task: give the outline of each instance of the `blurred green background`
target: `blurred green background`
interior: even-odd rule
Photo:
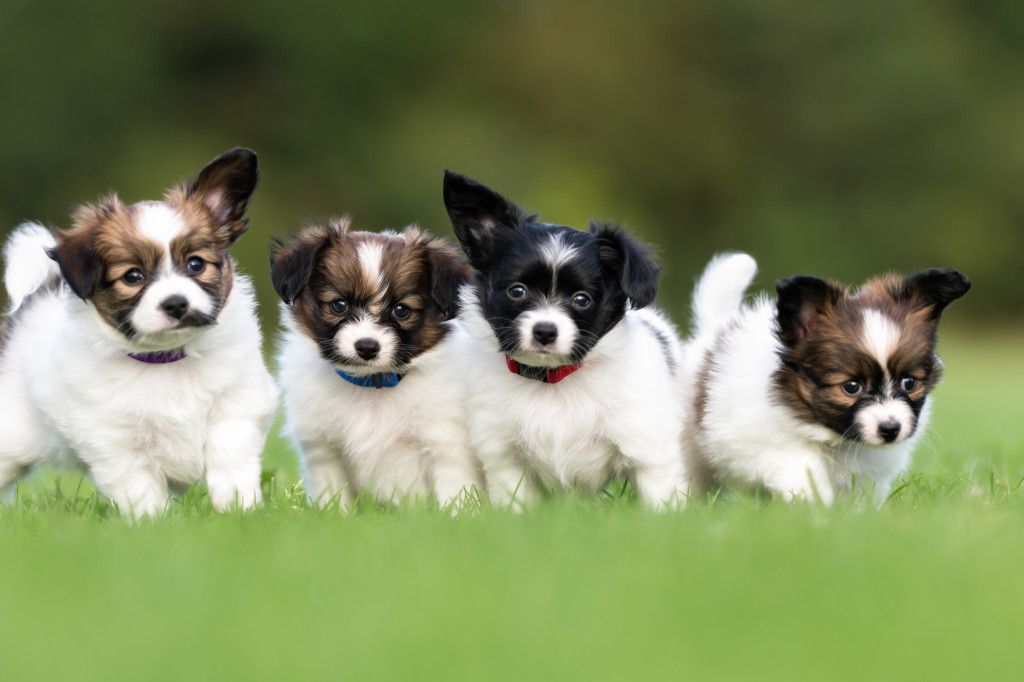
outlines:
[[[0,199],[0,223],[5,230],[28,218],[63,226],[73,205],[116,189],[128,200],[152,198],[229,146],[246,145],[258,150],[265,175],[251,207],[253,230],[238,245],[237,256],[256,279],[270,324],[277,313],[265,263],[271,235],[285,235],[302,221],[350,211],[359,227],[376,229],[414,223],[450,235],[440,196],[441,170],[447,167],[475,176],[551,220],[582,227],[590,217],[619,220],[658,246],[667,269],[660,302],[682,323],[693,278],[714,250],[747,249],[761,260],[761,287],[782,276],[804,271],[856,282],[876,271],[950,265],[968,272],[977,287],[954,311],[957,321],[1005,322],[1024,311],[1020,256],[1024,248],[1024,4],[1017,2],[649,2],[317,2],[37,2],[6,0],[0,4]]]

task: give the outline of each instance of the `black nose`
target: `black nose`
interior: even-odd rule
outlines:
[[[354,342],[354,347],[359,357],[365,360],[370,360],[374,358],[379,354],[380,348],[380,344],[377,340],[369,338],[361,338]]]
[[[887,442],[891,442],[895,440],[899,434],[901,429],[901,425],[897,420],[889,419],[879,423],[878,428],[879,435]]]
[[[187,299],[183,296],[179,295],[172,295],[165,299],[160,303],[160,307],[166,314],[175,319],[180,319],[185,315],[188,310],[189,306]]]
[[[538,322],[533,326],[532,333],[534,339],[540,344],[545,346],[549,345],[555,341],[558,335],[558,330],[556,324],[549,322]]]

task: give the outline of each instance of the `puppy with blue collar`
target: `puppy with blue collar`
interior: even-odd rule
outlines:
[[[288,432],[300,454],[308,496],[318,504],[336,503],[346,511],[361,493],[381,503],[433,498],[443,508],[457,508],[480,483],[477,465],[470,449],[463,411],[462,384],[451,368],[460,366],[449,342],[457,313],[459,287],[469,279],[469,267],[453,248],[413,227],[397,232],[350,232],[347,217],[307,228],[273,250],[271,260],[272,282],[282,301],[284,328],[278,356]]]

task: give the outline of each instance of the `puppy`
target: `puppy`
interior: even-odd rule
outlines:
[[[466,501],[464,494],[481,487],[478,470],[468,442],[459,377],[460,365],[449,342],[458,306],[458,288],[468,277],[468,265],[451,247],[411,226],[402,233],[350,232],[347,217],[324,226],[313,226],[274,248],[271,259],[272,281],[283,302],[284,332],[279,351],[280,380],[283,388],[288,430],[299,451],[310,498],[322,504],[336,500],[344,511],[362,491],[381,503],[433,496],[443,508],[456,509]]]
[[[22,224],[7,241],[5,283],[12,302],[0,356],[0,482],[9,488],[17,476],[43,460],[76,460],[84,464],[99,490],[121,510],[138,516],[155,514],[167,507],[169,484],[185,485],[205,480],[213,506],[222,511],[234,503],[246,509],[260,502],[260,456],[276,399],[276,388],[264,365],[252,286],[247,278],[238,274],[228,249],[247,228],[246,205],[259,177],[255,153],[237,148],[215,159],[192,181],[168,191],[162,200],[125,204],[114,195],[76,208],[71,229],[54,233],[37,224]]]
[[[864,488],[880,503],[888,496],[894,478],[908,467],[913,449],[926,429],[931,407],[929,395],[941,377],[942,364],[935,353],[938,323],[944,308],[971,288],[966,276],[955,270],[926,270],[907,277],[888,275],[867,281],[858,291],[813,277],[799,276],[777,282],[778,300],[762,297],[743,307],[742,296],[756,273],[756,262],[747,254],[729,254],[712,259],[694,293],[695,336],[687,345],[688,369],[696,379],[688,395],[694,406],[687,436],[697,460],[690,470],[702,472],[703,482],[760,486],[787,498],[817,499],[828,505],[841,493]]]
[[[521,510],[543,490],[573,487],[596,493],[613,477],[628,475],[644,504],[657,508],[682,502],[686,489],[680,434],[683,420],[680,382],[681,354],[675,329],[658,313],[647,308],[655,298],[659,271],[646,250],[616,226],[592,224],[587,232],[539,221],[484,185],[449,171],[444,176],[444,200],[455,232],[477,275],[462,291],[459,371],[467,384],[471,439],[484,468],[492,502]]]

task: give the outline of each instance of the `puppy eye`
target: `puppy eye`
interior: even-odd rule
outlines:
[[[856,396],[861,394],[863,390],[861,383],[857,381],[851,380],[842,384],[842,389],[848,396]]]
[[[900,387],[904,392],[908,393],[912,392],[916,389],[918,385],[918,381],[915,377],[909,376],[904,376],[900,381]]]
[[[406,305],[400,303],[395,305],[392,309],[392,314],[395,319],[402,320],[408,318],[412,310]]]
[[[342,299],[336,299],[330,303],[330,307],[333,312],[339,315],[345,314],[348,310],[348,305],[346,301]]]
[[[189,275],[197,275],[202,273],[205,269],[206,263],[202,258],[195,256],[188,258],[186,265],[186,270]]]
[[[122,277],[123,282],[131,286],[134,286],[142,283],[146,279],[144,274],[139,268],[132,268],[125,273]]]
[[[588,308],[592,302],[592,299],[590,295],[584,292],[579,292],[573,295],[572,300],[573,305],[579,308]]]
[[[527,293],[527,290],[525,286],[519,283],[511,285],[507,291],[509,297],[513,299],[521,299],[525,297]]]

